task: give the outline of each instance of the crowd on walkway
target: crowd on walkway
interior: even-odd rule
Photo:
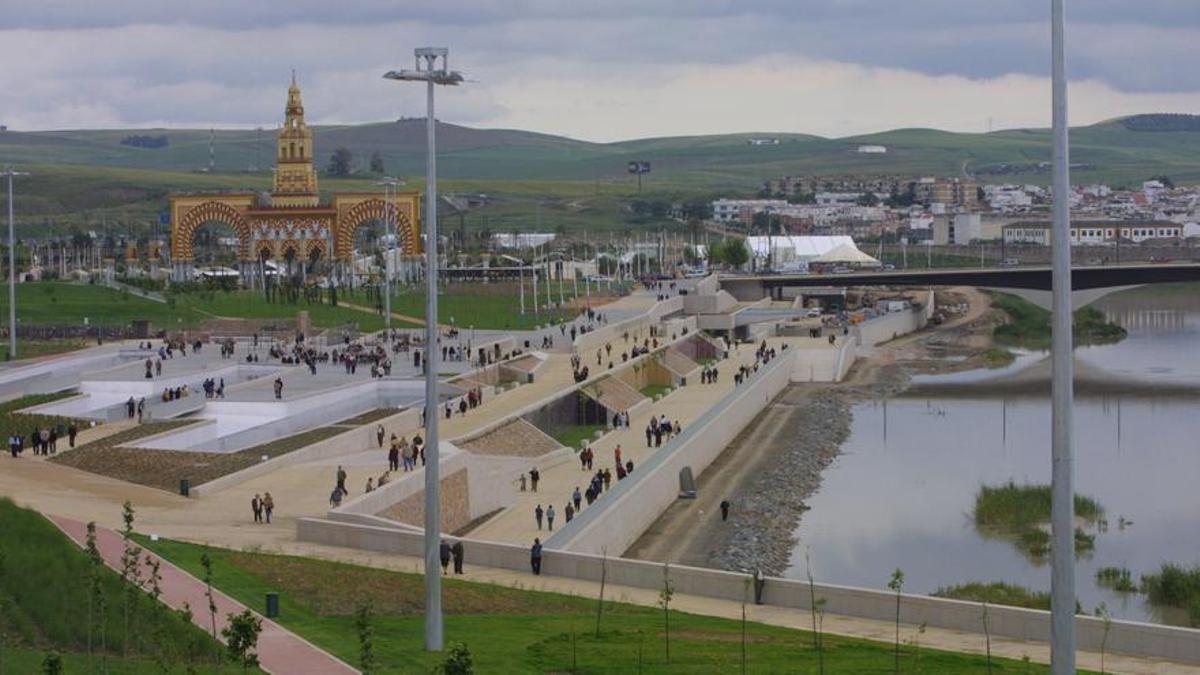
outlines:
[[[58,452],[59,430],[55,427],[34,427],[27,436],[17,433],[11,434],[8,439],[10,454],[13,459],[21,456],[25,450],[27,438],[35,456],[49,456],[54,455]],[[66,431],[70,449],[75,447],[78,431],[77,424],[73,421],[68,424]]]

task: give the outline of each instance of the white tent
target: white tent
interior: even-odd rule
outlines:
[[[858,267],[881,267],[880,261],[850,245],[842,244],[810,261],[810,263],[832,265],[844,265]]]
[[[792,270],[801,271],[805,270],[809,262],[841,246],[847,246],[856,250],[855,244],[850,236],[752,236],[746,238],[746,243],[756,260],[756,266],[764,265],[769,253],[772,265],[776,270],[785,271]]]

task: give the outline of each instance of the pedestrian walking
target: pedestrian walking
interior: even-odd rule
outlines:
[[[582,498],[582,494],[579,487],[577,485],[573,493],[572,497],[572,501],[577,512],[580,508]]]
[[[78,433],[78,429],[75,422],[72,421],[68,427],[68,433],[69,447],[74,449],[76,442],[76,438]]]
[[[457,576],[463,574],[464,546],[461,540],[457,540],[451,548],[454,572]]]
[[[377,426],[376,433],[377,443],[379,448],[382,448],[386,432],[382,424]]]
[[[537,492],[538,488],[538,483],[540,479],[540,473],[536,467],[533,467],[530,472],[531,492]]]
[[[545,513],[549,531],[553,531],[553,527],[555,515],[555,511],[552,504],[547,507],[546,514]]]
[[[262,523],[262,508],[259,494],[255,494],[251,503],[253,515],[253,519],[255,523]]]
[[[722,521],[727,521],[729,512],[731,505],[728,500],[722,500],[719,506],[720,506]]]
[[[532,573],[540,576],[542,559],[542,546],[539,539],[535,538],[534,543],[530,550],[531,560],[531,565]]]
[[[281,378],[277,377],[274,381],[273,385],[274,389],[274,395],[277,400],[282,399],[283,382]]]
[[[542,525],[544,513],[544,511],[541,504],[538,504],[534,511],[535,520],[539,531],[542,529]],[[14,451],[14,457],[16,456]]]
[[[439,549],[439,556],[444,575],[448,571],[452,556],[451,545],[443,539],[440,544]]]
[[[261,503],[264,513],[266,523],[271,524],[271,518],[274,507],[273,499],[270,493],[266,492]]]
[[[347,475],[345,471],[341,465],[339,465],[336,474],[336,487],[344,494],[348,494],[348,491],[345,486]]]

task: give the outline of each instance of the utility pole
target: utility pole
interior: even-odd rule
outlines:
[[[1051,670],[1056,675],[1068,675],[1075,672],[1076,629],[1075,606],[1076,602],[1075,573],[1073,447],[1072,430],[1073,404],[1073,347],[1069,173],[1068,96],[1065,63],[1065,15],[1064,0],[1051,0],[1052,20],[1053,214],[1052,259],[1052,377],[1051,600]]]
[[[19,172],[9,167],[1,174],[7,177],[8,234],[9,290],[9,344],[8,359],[14,359],[17,355],[17,331],[15,285],[16,281],[15,252],[14,200],[13,181],[14,177],[30,175],[25,172]]]

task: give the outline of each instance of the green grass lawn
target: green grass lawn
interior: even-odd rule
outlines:
[[[647,398],[654,399],[655,396],[668,394],[667,393],[673,388],[668,385],[650,384],[640,389],[641,394]]]
[[[579,314],[577,310],[547,309],[545,287],[539,283],[538,312],[534,313],[532,286],[527,280],[524,289],[525,314],[521,313],[521,287],[514,283],[469,284],[455,283],[446,285],[439,296],[438,314],[440,323],[457,325],[461,330],[473,326],[478,329],[529,329],[536,326],[568,320]],[[425,313],[425,294],[422,287],[399,292],[392,299],[393,312],[424,319]],[[569,305],[573,300],[573,284],[567,282],[562,285],[562,297]],[[559,303],[559,283],[551,282],[551,302]]]
[[[469,647],[478,673],[721,673],[738,671],[742,663],[742,624],[737,621],[671,612],[671,662],[666,661],[662,610],[606,601],[600,633],[596,635],[596,600],[446,578],[443,589],[447,646],[460,641]],[[281,624],[354,666],[358,664],[359,649],[354,612],[364,602],[373,604],[373,648],[379,673],[429,673],[441,657],[423,652],[422,576],[312,559],[209,548],[213,561],[215,586],[251,607],[262,609],[266,592],[280,593]],[[746,629],[745,655],[748,672],[817,672],[817,657],[811,633],[748,622]],[[826,635],[822,643],[826,673],[893,673],[893,645]],[[905,672],[950,673],[989,673],[985,658],[914,647],[908,630],[902,636],[901,668]],[[192,573],[199,574],[202,546],[166,540],[140,542]],[[1045,666],[993,659],[992,672],[1047,673]]]
[[[596,431],[607,431],[607,425],[600,425],[581,425],[568,427],[559,431],[554,436],[555,440],[564,446],[579,450],[583,440],[593,440]]]
[[[0,499],[0,552],[0,646],[4,651],[6,673],[41,673],[41,661],[50,650],[63,654],[67,673],[92,671],[88,665],[90,564],[86,554],[40,514],[14,505],[9,499]],[[98,596],[104,600],[102,613],[99,602],[92,602],[95,620],[90,622],[94,670],[100,672],[102,658],[107,661],[108,672],[121,673],[184,672],[189,664],[205,672],[213,672],[213,658],[219,647],[208,634],[140,591],[132,595],[130,631],[125,632],[125,584],[116,573],[105,567],[98,567]],[[130,659],[121,658],[128,641]]]
[[[175,326],[180,323],[191,326],[206,318],[186,308],[172,308],[166,305],[130,295],[124,292],[101,286],[60,282],[32,282],[17,285],[17,315],[19,323],[62,325],[82,325],[85,319],[92,325],[124,326],[135,320],[147,319],[159,327]],[[0,293],[0,316],[8,316],[8,293]],[[17,346],[20,354],[22,340]]]
[[[267,302],[260,293],[248,290],[228,291],[214,290],[174,294],[166,305],[102,286],[56,282],[37,282],[17,285],[18,322],[42,325],[82,325],[86,319],[90,325],[124,326],[135,320],[149,320],[155,329],[193,328],[214,317],[291,320],[300,311],[307,311],[318,328],[334,328],[353,323],[362,332],[380,331],[385,325],[382,313],[343,306],[348,303],[360,308],[375,309],[375,300],[362,290],[341,293],[339,306],[303,300]],[[539,296],[539,313],[533,313],[532,286],[526,286],[526,315],[520,312],[520,288],[515,284],[449,284],[439,296],[439,316],[442,323],[481,329],[523,329],[570,319],[579,313],[574,309],[546,309],[544,290]],[[424,317],[425,294],[421,288],[399,291],[393,298],[392,311],[420,319]],[[48,341],[21,339],[17,345],[21,358],[88,345],[84,340]],[[569,305],[573,299],[572,284],[564,284],[563,297]],[[0,294],[0,317],[7,314],[7,294]],[[552,285],[552,302],[559,303],[558,283]],[[394,326],[403,327],[407,324],[394,322]]]

